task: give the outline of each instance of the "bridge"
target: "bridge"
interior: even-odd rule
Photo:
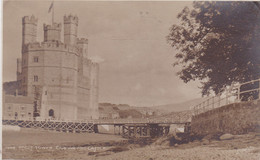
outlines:
[[[40,128],[48,130],[52,130],[64,132],[83,133],[90,132],[99,133],[98,126],[103,125],[110,125],[114,126],[114,134],[118,134],[128,138],[135,137],[153,137],[165,135],[169,134],[170,124],[177,124],[184,125],[186,130],[190,130],[189,122],[177,120],[171,119],[173,120],[141,119],[109,119],[87,120],[78,121],[68,120],[42,119],[39,119],[38,117],[34,119],[6,119],[2,120],[2,125],[13,125],[25,128]],[[232,103],[235,103],[243,101],[249,101],[254,100],[260,98],[260,79],[251,81],[240,84],[234,85],[226,89],[226,94],[208,98],[207,100],[193,107],[193,117],[195,117],[210,110]],[[115,132],[117,128],[118,132]]]
[[[179,124],[184,125],[189,122],[173,121],[166,120],[164,121],[160,121],[153,119],[117,119],[95,120],[85,120],[79,121],[67,120],[41,119],[37,118],[32,120],[20,119],[21,120],[15,119],[8,119],[2,120],[2,125],[9,125],[18,126],[24,128],[30,128],[50,130],[63,132],[82,133],[89,133],[93,132],[95,133],[99,133],[98,126],[105,125],[112,125],[114,128],[114,134],[117,134],[127,138],[136,137],[156,137],[166,135],[169,133],[171,123],[172,124]]]

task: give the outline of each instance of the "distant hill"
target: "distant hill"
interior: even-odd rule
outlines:
[[[125,104],[121,104],[101,103],[99,105],[99,111],[104,114],[118,114],[119,118],[131,118],[129,117],[135,118],[139,118],[143,117],[161,119],[167,119],[178,118],[175,120],[177,120],[181,119],[186,121],[187,120],[191,118],[192,112],[191,110],[190,112],[190,107],[194,106],[202,102],[207,99],[206,97],[204,98],[199,98],[180,103],[163,105],[148,107],[138,107],[132,106]]]
[[[153,109],[155,110],[159,110],[159,111],[164,113],[175,112],[185,111],[190,110],[190,107],[195,106],[195,105],[200,103],[204,101],[205,99],[206,101],[206,97],[204,98],[199,98],[184,102],[180,103],[172,104],[163,105],[148,107]]]
[[[172,112],[163,114],[163,115],[153,117],[151,118],[157,120],[162,121],[169,121],[184,122],[190,122],[191,120],[192,115],[192,111],[188,111],[188,110],[186,111]]]
[[[134,109],[130,109],[128,110],[119,110],[119,114],[120,118],[142,118],[143,116],[143,114],[138,111]]]
[[[141,118],[145,115],[140,112],[141,111],[136,110],[136,107],[133,107],[126,104],[119,104],[103,103],[99,103],[99,112],[103,114],[104,116],[106,113],[107,117],[108,118],[112,118],[114,115],[114,117],[123,118]]]

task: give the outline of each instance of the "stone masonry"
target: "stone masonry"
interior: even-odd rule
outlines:
[[[81,120],[85,119],[98,118],[98,88],[99,64],[90,60],[88,56],[88,39],[84,38],[78,38],[77,32],[78,24],[78,17],[70,15],[68,16],[64,16],[64,42],[61,41],[61,36],[62,24],[54,23],[50,25],[43,24],[44,36],[44,42],[37,42],[37,26],[38,20],[33,16],[29,17],[27,16],[23,17],[22,44],[22,58],[17,60],[17,71],[18,91],[19,95],[34,97],[36,102],[34,106],[34,115],[44,119],[75,120]]]
[[[191,126],[191,132],[196,135],[200,136],[204,136],[210,134],[214,135],[215,134],[221,133],[242,134],[250,132],[259,132],[260,130],[260,100],[253,100],[255,101],[245,102],[235,103],[223,106],[198,115],[192,117]]]

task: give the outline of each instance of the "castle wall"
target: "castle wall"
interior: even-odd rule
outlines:
[[[55,45],[52,43],[46,43],[30,45],[28,47],[28,80],[27,85],[28,95],[34,95],[35,91],[34,86],[41,86],[39,87],[47,86],[48,90],[47,91],[47,101],[45,105],[47,110],[53,109],[55,114],[55,118],[62,119],[78,119],[76,114],[77,110],[77,78],[78,54],[74,52],[70,52],[74,49],[68,49],[65,45],[59,44],[57,45],[54,41]],[[40,116],[43,118],[49,118],[47,114]],[[37,62],[35,62],[35,57],[39,58]],[[35,76],[38,76],[37,81],[35,81]],[[45,113],[48,113],[46,110]]]
[[[26,64],[28,74],[27,75],[27,95],[30,96],[34,96],[35,92],[35,87],[38,87],[44,85],[44,71],[43,64],[44,66],[43,55],[44,57],[43,53],[45,52],[41,51],[32,51],[34,52],[29,52],[25,55],[27,55],[27,66]],[[34,58],[38,58],[38,62],[34,62]],[[37,76],[38,78],[34,77]]]
[[[17,60],[17,70],[16,77],[17,75],[17,80],[18,84],[17,82],[18,88],[18,89],[22,87],[22,60],[23,59],[19,58]],[[22,92],[18,90],[18,94],[21,95],[22,95]]]
[[[22,72],[22,60],[23,59],[19,58],[17,60],[17,75],[21,74]]]
[[[77,102],[78,108],[78,112],[77,112],[79,120],[80,119],[87,119],[91,118],[91,115],[89,111],[90,103],[89,105],[90,97],[90,85],[89,81],[90,81],[89,71],[88,74],[84,74],[87,68],[89,70],[90,68],[84,60],[81,55],[81,57],[79,57],[80,64],[79,67],[80,71],[78,77],[77,95],[78,99],[78,104]],[[81,54],[82,56],[82,53]]]
[[[28,66],[27,68],[28,62],[28,53],[23,53],[22,56],[22,73],[20,75],[21,81],[21,85],[19,89],[18,87],[18,92],[25,96],[27,96],[28,91],[27,93],[28,86],[27,88],[28,80]]]
[[[91,62],[91,60],[87,59],[87,39],[77,39],[77,33],[78,17],[69,15],[68,17],[64,17],[64,44],[60,40],[61,25],[55,23],[52,25],[44,25],[44,42],[40,43],[36,42],[36,37],[37,19],[26,17],[23,20],[23,36],[22,59],[17,61],[17,79],[20,83],[18,91],[25,96],[33,97],[37,102],[37,108],[41,118],[46,119],[52,118],[56,119],[67,120],[97,118],[98,112],[98,64]]]
[[[90,111],[93,116],[93,118],[97,118],[99,117],[98,110],[98,95],[99,95],[98,91],[99,81],[98,82],[99,78],[99,65],[97,63],[93,63],[91,64],[90,77]]]

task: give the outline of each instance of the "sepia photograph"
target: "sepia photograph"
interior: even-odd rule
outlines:
[[[1,131],[2,139],[1,158],[7,160],[70,160],[74,159],[89,160],[252,160],[260,160],[260,1],[103,1],[35,0],[2,0],[2,114]]]

